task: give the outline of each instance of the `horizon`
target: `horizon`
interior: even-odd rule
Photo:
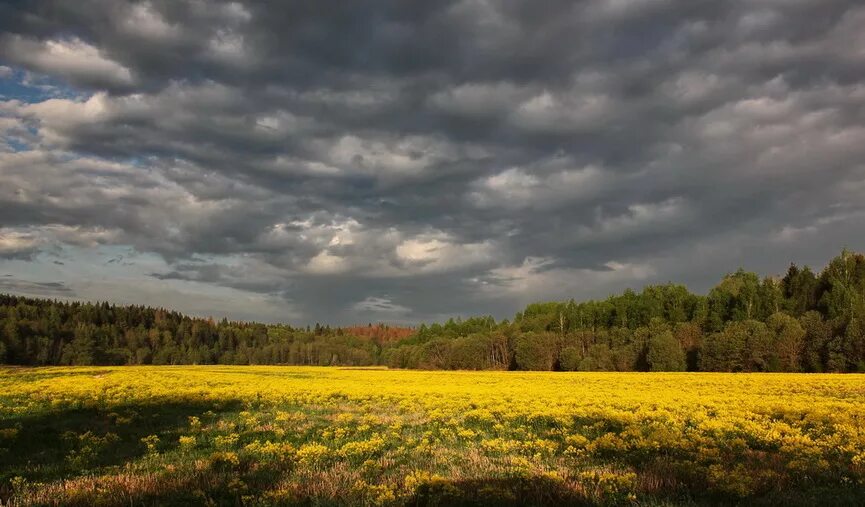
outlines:
[[[167,307],[185,314],[250,322],[346,325],[377,322],[412,325],[480,314],[509,319],[529,302],[595,299],[672,280],[701,295],[737,267],[758,273],[782,273],[790,263],[819,269],[843,247],[865,252],[865,41],[865,7],[852,0],[783,3],[549,2],[531,5],[475,1],[317,3],[306,7],[290,2],[194,2],[86,0],[74,3],[38,0],[0,5],[0,292],[34,297]]]
[[[284,326],[300,329],[318,325],[339,329],[357,328],[371,326],[385,326],[397,328],[407,328],[416,329],[422,325],[440,324],[450,320],[463,320],[479,317],[491,317],[497,322],[512,321],[516,315],[524,310],[526,305],[518,309],[509,316],[500,316],[489,314],[461,314],[451,315],[437,321],[404,322],[392,321],[369,321],[365,323],[359,322],[344,324],[336,324],[321,321],[300,323],[280,320],[271,321],[236,319],[221,315],[188,313],[176,308],[166,306],[134,303],[116,302],[105,300],[95,300],[77,299],[73,296],[66,297],[62,296],[48,297],[0,291],[0,296],[4,295],[70,303],[90,304],[95,305],[107,304],[121,307],[132,306],[140,306],[180,313],[187,317],[217,321],[227,320],[230,322]],[[670,280],[665,282],[634,287],[627,287],[618,292],[612,292],[602,297],[576,299],[572,297],[556,300],[544,300],[530,301],[527,305],[552,302],[563,303],[573,301],[578,304],[593,301],[601,301],[621,295],[624,291],[632,291],[639,294],[650,286],[667,285],[679,285],[684,287],[689,293],[704,297],[708,296],[712,288],[702,291],[694,291],[685,284]],[[776,280],[782,280],[785,275],[781,273],[769,274],[759,273],[748,270],[741,266],[724,274],[716,281],[716,286],[725,277],[740,271],[755,273],[759,278],[770,278]],[[801,269],[810,269],[816,276],[825,266],[820,267],[790,262],[787,268],[795,266]],[[858,253],[845,247],[842,252]],[[826,266],[831,261],[827,259]]]
[[[619,290],[596,296],[579,298],[566,296],[559,299],[540,299],[527,302],[509,314],[498,315],[474,313],[469,312],[444,315],[438,320],[404,321],[392,320],[377,320],[362,322],[352,322],[337,324],[326,321],[294,322],[277,318],[273,320],[249,318],[232,318],[226,314],[201,313],[185,311],[178,307],[161,305],[159,303],[133,302],[115,299],[86,299],[74,296],[56,295],[51,296],[40,294],[38,290],[34,292],[24,291],[17,292],[0,289],[0,294],[68,302],[99,304],[106,303],[118,306],[145,306],[178,312],[191,317],[218,320],[225,318],[233,322],[261,323],[269,325],[285,325],[304,327],[319,324],[342,328],[379,324],[406,327],[417,327],[423,324],[440,323],[449,319],[468,318],[488,315],[499,321],[506,319],[510,320],[528,304],[546,302],[565,302],[573,299],[577,303],[593,300],[602,300],[619,294],[626,290],[632,290],[638,293],[650,286],[669,284],[682,285],[691,293],[699,295],[707,295],[710,289],[726,275],[734,273],[740,269],[756,273],[762,277],[782,278],[784,273],[779,271],[771,274],[767,274],[747,269],[743,265],[720,274],[715,282],[708,284],[703,290],[695,290],[687,284],[671,280],[654,282],[632,287],[624,287]],[[795,265],[801,268],[807,267],[818,274],[817,265],[801,264],[790,261],[786,266]],[[0,279],[0,287],[4,280]]]

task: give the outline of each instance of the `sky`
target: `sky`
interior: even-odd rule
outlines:
[[[198,315],[301,324],[410,323],[484,314],[506,319],[528,302],[605,297],[629,287],[674,281],[702,293],[739,266],[763,274],[782,274],[791,262],[820,268],[844,247],[865,251],[865,4],[856,0],[367,1],[57,0],[0,1],[0,293],[163,306]]]

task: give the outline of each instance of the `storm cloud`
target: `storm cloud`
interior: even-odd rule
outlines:
[[[40,0],[0,4],[0,274],[12,275],[0,289],[173,306],[191,312],[301,323],[407,322],[486,313],[506,318],[528,301],[605,296],[617,290],[673,280],[700,292],[739,266],[765,273],[781,273],[791,261],[820,266],[843,247],[865,249],[865,35],[865,6],[853,0],[741,1],[614,0],[585,2],[429,1],[281,2]]]

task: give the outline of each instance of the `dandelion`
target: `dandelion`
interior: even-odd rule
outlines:
[[[189,449],[196,445],[196,440],[195,436],[179,436],[179,445],[182,447],[180,448]]]

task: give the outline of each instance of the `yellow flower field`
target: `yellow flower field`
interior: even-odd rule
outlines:
[[[6,368],[0,372],[0,499],[16,504],[192,504],[261,505],[302,503],[383,505],[516,504],[670,504],[759,500],[792,503],[823,499],[829,490],[839,504],[861,501],[865,487],[865,375],[633,373],[463,372],[287,367],[168,366],[152,367]]]

